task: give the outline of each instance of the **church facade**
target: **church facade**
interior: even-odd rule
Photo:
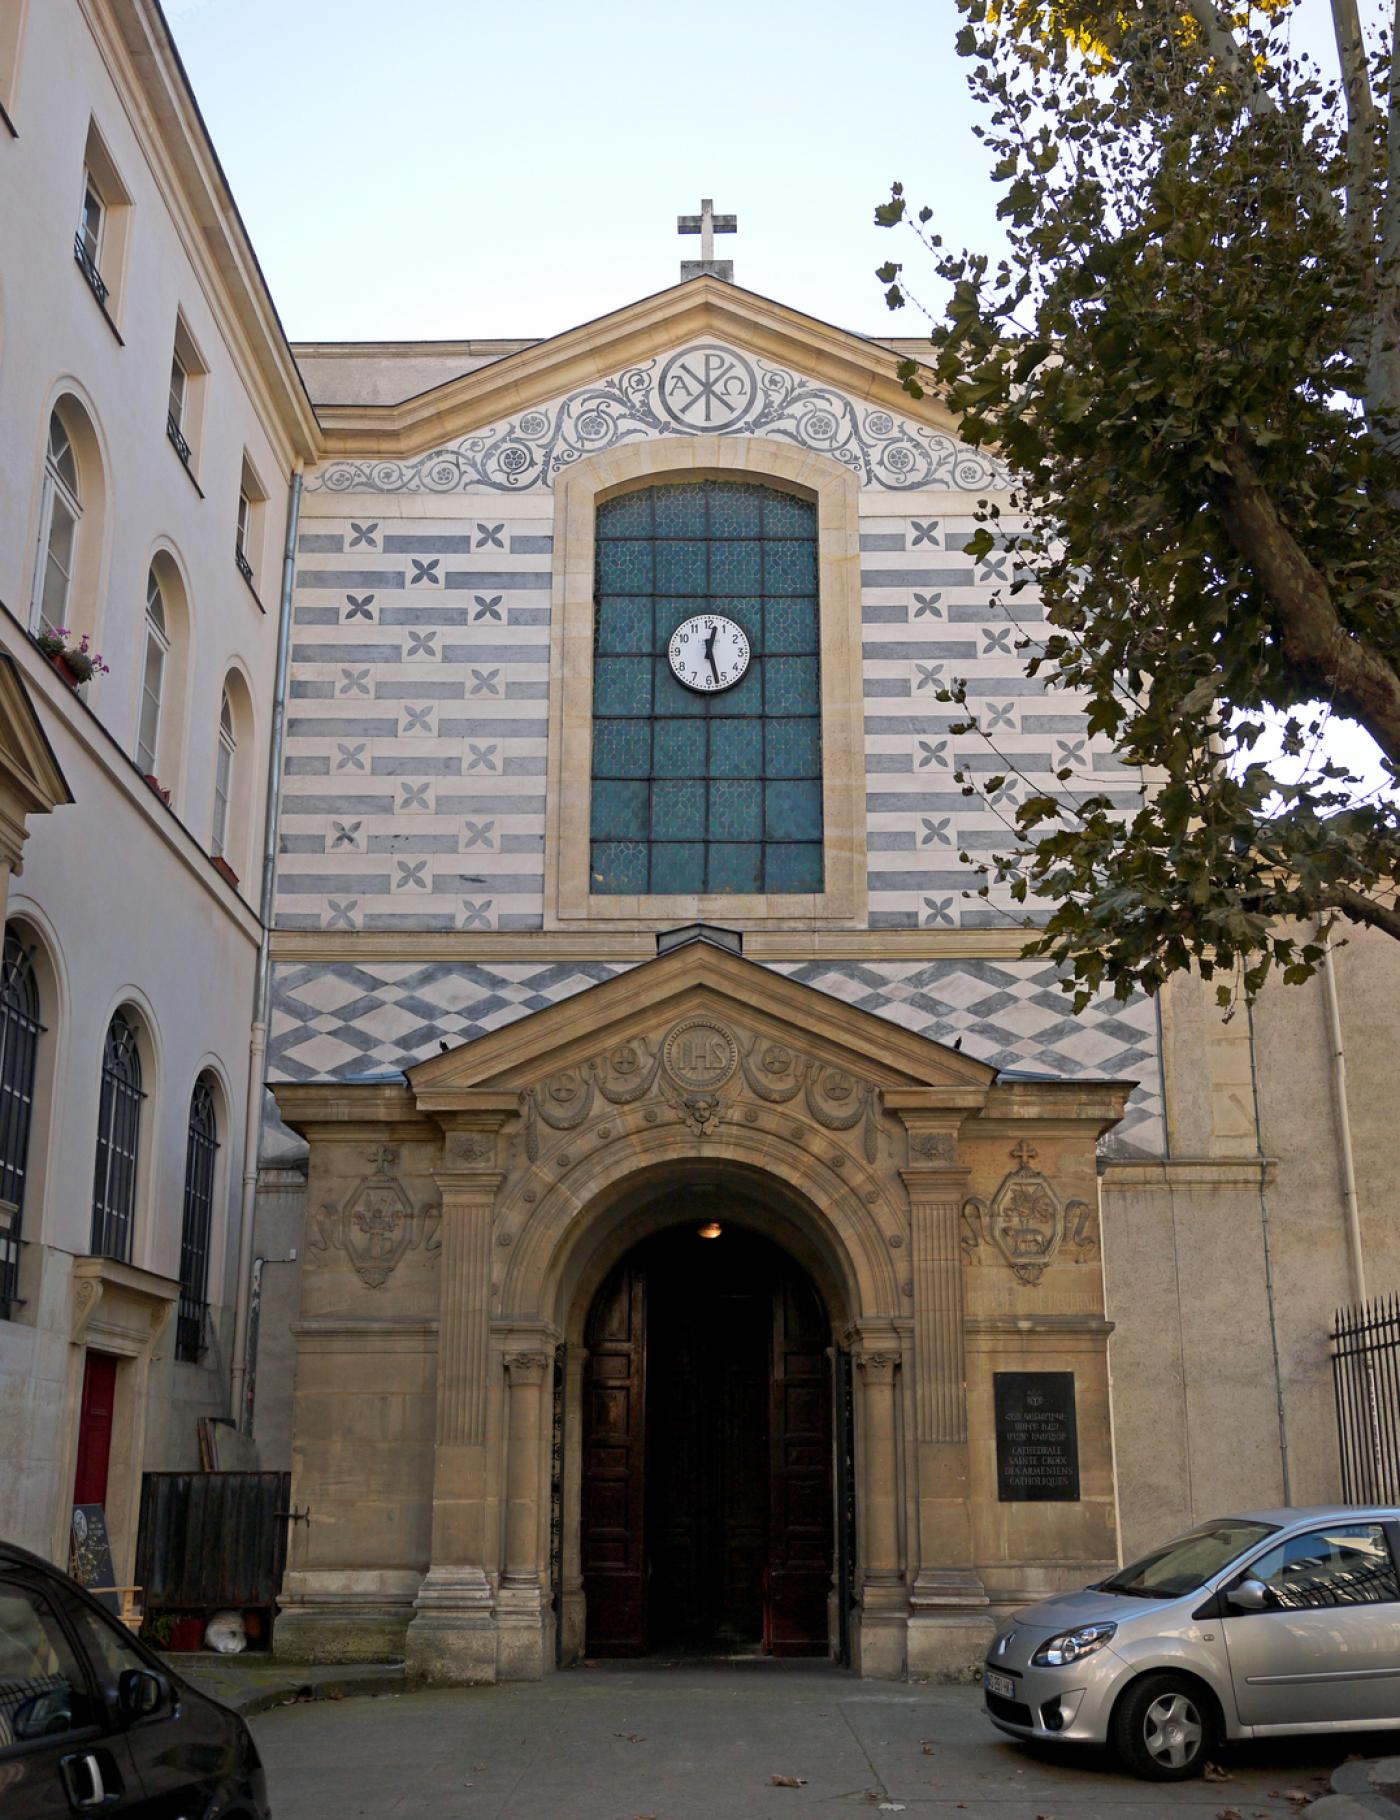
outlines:
[[[416,1673],[456,1683],[531,1678],[591,1657],[703,1649],[833,1657],[868,1675],[963,1673],[1001,1615],[1214,1513],[1342,1495],[1330,1339],[1335,1308],[1400,1286],[1393,1053],[1400,958],[1382,937],[1339,939],[1319,978],[1223,1018],[1198,982],[1077,1012],[980,867],[1009,845],[1019,796],[1093,786],[1130,814],[1150,784],[1089,731],[1084,703],[1024,673],[1044,613],[1004,546],[968,553],[985,506],[1010,514],[1012,476],[937,403],[904,394],[896,367],[919,346],[853,334],[737,286],[708,239],[730,221],[701,211],[702,255],[676,285],[544,341],[287,345],[153,0],[12,9],[0,45],[0,152],[24,179],[4,192],[30,255],[0,269],[0,637],[0,860],[11,873],[0,1051],[0,1134],[0,1438],[0,1523],[60,1558],[99,1422],[116,1576],[131,1580],[143,1471],[198,1468],[197,1423],[216,1417],[239,1462],[292,1473],[289,1545],[275,1644],[291,1660],[405,1658]],[[62,463],[50,423],[69,437],[81,508],[67,619],[125,657],[116,676],[63,677],[40,643]],[[122,1104],[118,1220],[89,1186]],[[48,176],[72,168],[79,239]],[[965,677],[975,730],[937,694]],[[68,69],[66,112],[37,105]],[[93,191],[109,238],[87,247]],[[103,1064],[116,1016],[132,1040]]]
[[[1260,1123],[1300,1093],[1331,1120],[1326,1057],[1281,1048],[1260,1072],[1257,1030],[1221,1021],[1185,988],[1168,1005],[1105,999],[1078,1016],[975,867],[1005,844],[1017,793],[1093,783],[1131,811],[1146,786],[1087,730],[1083,704],[1026,677],[1018,644],[1042,624],[1033,591],[1009,601],[1007,553],[974,562],[965,549],[985,502],[1010,510],[1010,475],[897,385],[895,350],[830,328],[704,272],[615,316],[438,381],[420,350],[305,350],[329,450],[302,487],[281,821],[271,1071],[281,1115],[310,1144],[293,1421],[295,1496],[316,1518],[294,1541],[277,1647],[314,1656],[403,1650],[421,1672],[454,1680],[534,1675],[585,1656],[757,1636],[771,1649],[839,1654],[869,1674],[954,1673],[976,1659],[995,1611],[1089,1576],[1168,1526],[1225,1506],[1335,1493],[1325,1321],[1349,1288],[1341,1225],[1311,1213],[1327,1267],[1283,1341],[1268,1224],[1278,1191]],[[961,734],[937,686],[965,675],[979,731]],[[735,1384],[749,1315],[759,1324],[750,1398]],[[795,1339],[791,1267],[811,1318]],[[1315,1017],[1302,994],[1267,1015]]]

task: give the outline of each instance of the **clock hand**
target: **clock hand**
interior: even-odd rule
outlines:
[[[716,627],[711,630],[705,644],[705,655],[715,680],[717,683],[719,674],[714,653],[714,649],[718,628]]]

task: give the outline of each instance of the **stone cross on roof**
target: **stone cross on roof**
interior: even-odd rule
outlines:
[[[713,199],[703,198],[700,215],[682,215],[678,217],[678,233],[685,235],[697,234],[701,236],[701,256],[699,260],[683,260],[681,264],[681,281],[701,275],[712,275],[726,282],[733,283],[733,262],[729,260],[716,260],[713,255],[713,235],[737,232],[737,216],[733,214],[715,215]]]

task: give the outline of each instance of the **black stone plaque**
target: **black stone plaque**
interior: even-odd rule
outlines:
[[[995,1372],[994,1391],[999,1501],[1077,1501],[1080,1497],[1074,1372]]]

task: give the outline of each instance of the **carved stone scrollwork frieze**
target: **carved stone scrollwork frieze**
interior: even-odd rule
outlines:
[[[631,1037],[604,1054],[558,1071],[523,1091],[520,1099],[526,1155],[531,1163],[539,1161],[550,1132],[576,1132],[607,1105],[625,1108],[647,1100],[662,1102],[699,1139],[710,1137],[728,1118],[756,1124],[762,1106],[804,1106],[807,1116],[830,1132],[856,1133],[867,1163],[878,1159],[880,1101],[877,1088],[830,1064],[814,1061],[779,1040],[756,1034],[744,1038],[716,1017],[698,1016],[681,1019],[656,1038]],[[788,1136],[799,1142],[808,1134],[807,1126],[790,1126]],[[651,1103],[641,1113],[647,1124],[657,1122],[657,1106]],[[604,1127],[593,1134],[604,1142]]]
[[[868,1083],[859,1082],[847,1072],[823,1065],[809,1072],[806,1082],[806,1104],[813,1118],[828,1129],[842,1131],[851,1130],[863,1123],[863,1151],[867,1162],[875,1163],[878,1153],[878,1110],[876,1089]]]
[[[387,1281],[409,1250],[419,1247],[430,1253],[440,1249],[441,1205],[435,1200],[426,1200],[416,1206],[395,1172],[400,1156],[396,1146],[380,1145],[367,1152],[370,1171],[341,1203],[323,1202],[315,1217],[315,1234],[308,1243],[311,1251],[326,1254],[333,1248],[343,1251],[365,1285],[377,1289]]]
[[[525,1122],[527,1156],[531,1162],[538,1160],[540,1144],[538,1127],[541,1122],[554,1131],[570,1131],[582,1125],[593,1109],[595,1081],[571,1070],[564,1070],[549,1076],[540,1087],[526,1089],[522,1095],[522,1110]]]
[[[660,1051],[644,1039],[619,1044],[604,1057],[590,1064],[600,1092],[613,1105],[627,1105],[640,1100],[653,1091],[661,1059]]]
[[[745,1082],[752,1095],[770,1104],[783,1104],[795,1098],[801,1091],[806,1079],[808,1065],[785,1045],[754,1037],[741,1055],[741,1065]]]
[[[1034,1287],[1063,1246],[1080,1262],[1090,1257],[1097,1247],[1093,1211],[1084,1200],[1075,1199],[1063,1204],[1048,1178],[1030,1166],[1038,1151],[1024,1140],[1013,1148],[1010,1155],[1017,1166],[1005,1176],[990,1202],[971,1196],[963,1203],[961,1241],[964,1256],[970,1263],[980,1260],[984,1245],[994,1246],[1020,1282]]]

